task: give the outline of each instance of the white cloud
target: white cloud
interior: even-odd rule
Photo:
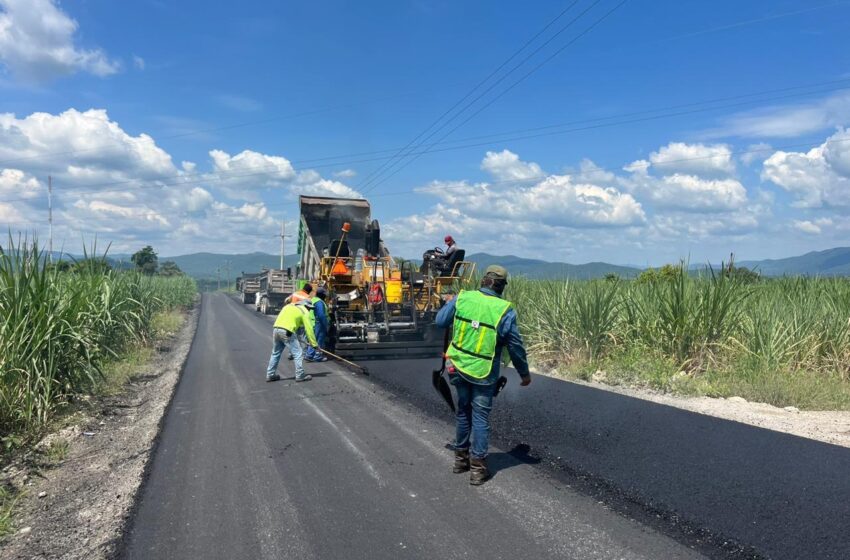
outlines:
[[[709,136],[718,137],[734,136],[749,138],[791,138],[840,126],[846,125],[850,119],[850,93],[843,92],[812,102],[784,105],[740,113],[731,117],[718,129],[710,132]]]
[[[821,234],[821,228],[815,224],[809,221],[799,221],[795,220],[794,223],[795,228],[805,233],[812,234]]]
[[[14,196],[23,199],[31,199],[43,195],[46,191],[37,179],[20,170],[16,169],[7,168],[0,171],[0,195],[7,198]]]
[[[539,165],[532,162],[530,163],[521,161],[518,155],[506,149],[500,152],[496,152],[488,151],[481,163],[481,169],[487,172],[499,181],[529,181],[538,180],[543,177],[543,172]]]
[[[649,160],[636,160],[623,168],[632,175],[619,180],[621,184],[631,192],[651,202],[659,209],[670,209],[691,212],[707,212],[712,213],[738,210],[747,204],[747,191],[741,182],[728,176],[735,172],[735,165],[730,148],[725,145],[686,144],[679,142],[673,142],[650,154]]]
[[[333,173],[334,177],[349,179],[354,177],[358,174],[355,170],[351,169],[346,169]]]
[[[746,188],[736,179],[705,179],[692,175],[673,174],[655,181],[646,189],[646,193],[652,202],[660,208],[670,208],[691,211],[712,212],[734,210],[742,207],[747,201]]]
[[[761,176],[763,180],[768,180],[797,196],[797,205],[803,207],[850,207],[850,130],[840,129],[821,145],[806,152],[793,152],[777,151],[764,162]]]
[[[75,34],[78,28],[77,22],[64,13],[53,0],[0,0],[0,60],[14,75],[26,81],[39,82],[81,71],[104,77],[120,70],[120,63],[109,58],[101,49],[84,49],[75,44]]]
[[[116,174],[127,174],[140,179],[149,179],[164,175],[173,175],[176,171],[169,154],[159,147],[150,136],[143,134],[136,136],[128,135],[116,122],[111,121],[106,111],[93,109],[83,112],[71,109],[60,114],[34,113],[20,120],[12,113],[0,114],[0,159],[12,165],[20,165],[39,173],[62,171],[73,175],[80,180],[103,181],[115,178]]]
[[[139,70],[144,70],[146,66],[146,63],[143,57],[134,54],[132,58],[134,67]]]
[[[673,142],[650,154],[649,162],[658,172],[668,174],[681,173],[703,175],[727,175],[735,172],[735,166],[730,148],[723,144],[707,145],[699,143],[695,144],[689,144],[681,142]],[[643,161],[630,164],[633,166],[637,165],[648,168]]]

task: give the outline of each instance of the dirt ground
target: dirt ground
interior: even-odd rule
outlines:
[[[73,424],[46,438],[39,447],[61,438],[69,443],[67,454],[56,466],[41,468],[23,461],[7,466],[0,475],[0,479],[24,490],[18,505],[14,532],[0,547],[0,557],[6,559],[87,559],[108,558],[113,555],[129,517],[163,418],[189,351],[197,324],[199,309],[197,305],[178,334],[162,344],[151,363],[138,375],[133,378],[123,393],[100,402],[89,411],[75,415]]]
[[[780,408],[764,403],[750,402],[740,397],[721,398],[701,397],[684,397],[654,392],[649,390],[608,385],[596,382],[573,381],[581,384],[706,415],[720,418],[846,447],[850,447],[850,411],[800,411],[794,407]]]

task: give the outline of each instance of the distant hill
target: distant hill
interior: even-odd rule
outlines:
[[[583,264],[571,264],[560,262],[549,262],[541,260],[523,258],[511,255],[505,256],[497,256],[485,253],[477,253],[466,256],[466,260],[475,262],[479,270],[483,271],[486,266],[493,264],[498,264],[507,268],[510,274],[523,276],[534,279],[561,278],[587,279],[596,278],[601,278],[610,273],[616,274],[623,278],[629,278],[637,276],[641,271],[641,269],[600,262],[595,262]]]
[[[842,276],[850,276],[850,247],[841,247],[820,251],[810,252],[803,255],[781,259],[773,259],[754,261],[740,261],[738,265],[757,270],[767,276],[797,275]]]
[[[228,262],[230,279],[234,279],[243,272],[259,272],[263,267],[270,268],[277,268],[280,264],[280,256],[261,252],[256,252],[248,254],[232,254],[198,253],[169,257],[159,256],[159,262],[174,261],[180,269],[188,275],[198,279],[211,279],[217,276],[216,270],[220,267],[224,267]],[[285,259],[285,266],[294,268],[298,261],[298,255],[287,255]],[[221,277],[224,278],[224,270]]]

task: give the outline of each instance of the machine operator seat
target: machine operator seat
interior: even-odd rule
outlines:
[[[451,256],[450,259],[446,262],[445,267],[442,271],[441,276],[451,276],[454,269],[455,264],[464,260],[465,256],[465,250],[461,249],[457,249]]]

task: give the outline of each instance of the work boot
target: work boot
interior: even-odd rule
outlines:
[[[466,472],[470,470],[470,460],[469,449],[456,449],[453,469],[453,473],[461,473]]]
[[[313,378],[311,374],[306,374],[300,377],[296,377],[295,380],[297,382],[304,382],[309,381]]]
[[[486,459],[482,459],[472,458],[470,464],[470,484],[475,486],[480,485],[491,477],[486,465]]]
[[[275,373],[275,374],[268,376],[270,375],[267,375],[266,380],[268,382],[272,382],[277,381],[281,379],[279,375]]]

